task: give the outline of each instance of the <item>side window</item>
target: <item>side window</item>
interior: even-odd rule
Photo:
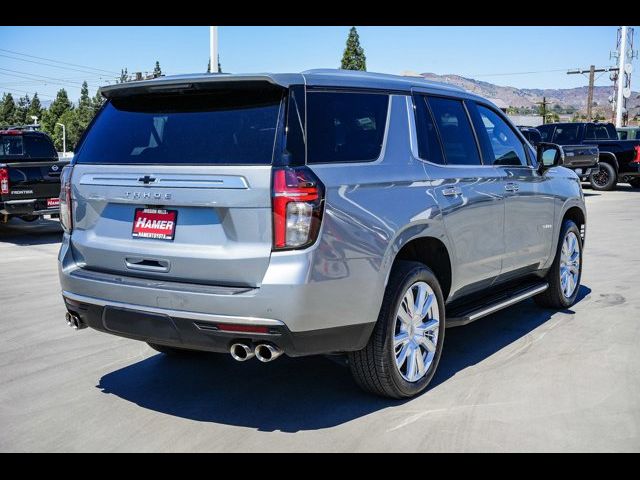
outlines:
[[[490,154],[493,165],[510,165],[514,166],[527,165],[527,159],[523,144],[519,138],[505,121],[496,113],[490,109],[480,105],[477,106],[481,121],[481,125],[476,125],[476,129],[479,135],[487,134],[488,142],[491,150]]]
[[[575,144],[579,143],[578,138],[579,124],[569,125],[566,124],[557,126],[553,138],[552,142],[562,145],[568,145]]]
[[[434,97],[427,99],[440,134],[447,164],[456,165],[481,165],[481,159],[471,125],[466,111],[461,101]]]
[[[439,164],[443,164],[444,160],[442,151],[434,121],[426,103],[426,97],[419,95],[414,96],[416,120],[417,141],[419,157],[424,160]]]
[[[618,139],[621,140],[627,140],[628,138],[628,134],[629,132],[625,130],[622,130],[617,132],[618,134]]]
[[[389,101],[389,95],[376,93],[332,92],[307,91],[307,163],[316,163],[372,161],[379,157],[384,139]]]

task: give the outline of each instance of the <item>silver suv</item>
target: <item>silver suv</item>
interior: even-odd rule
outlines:
[[[147,342],[157,351],[175,355],[195,350],[230,353],[235,360],[271,361],[282,355],[346,354],[356,382],[370,392],[396,398],[413,396],[425,389],[435,373],[443,347],[445,327],[463,325],[532,296],[542,305],[562,309],[574,304],[579,289],[586,214],[582,191],[576,174],[562,166],[563,152],[557,145],[539,144],[536,152],[498,108],[486,100],[457,88],[414,78],[334,70],[316,70],[295,74],[226,75],[218,74],[188,75],[114,85],[101,89],[107,101],[81,141],[73,161],[62,173],[61,220],[66,231],[59,255],[59,270],[68,323]]]

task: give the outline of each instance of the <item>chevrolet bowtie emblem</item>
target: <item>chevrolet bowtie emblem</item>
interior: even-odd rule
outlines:
[[[143,183],[146,184],[154,183],[156,180],[157,179],[148,175],[145,175],[145,176],[138,179],[138,181]]]

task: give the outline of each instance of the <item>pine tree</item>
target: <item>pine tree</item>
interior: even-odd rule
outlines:
[[[366,57],[363,49],[360,44],[359,36],[355,27],[351,27],[347,40],[341,63],[341,69],[366,71]]]
[[[42,127],[45,132],[52,136],[55,136],[56,125],[63,114],[68,111],[73,109],[73,105],[69,99],[66,90],[62,87],[58,92],[56,97],[47,110],[45,110],[42,116]],[[63,146],[61,140],[59,147]],[[58,145],[56,142],[56,146],[58,149]]]
[[[11,93],[4,93],[0,105],[0,126],[4,127],[12,125],[15,123],[16,111],[16,106],[15,102]]]
[[[81,124],[88,125],[92,118],[94,113],[91,97],[90,99],[89,94],[88,86],[85,80],[82,85],[81,90],[80,98],[78,102],[77,115],[79,120]]]
[[[103,98],[99,91],[96,91],[96,93],[91,102],[92,105],[93,115],[97,114],[97,113],[100,109],[104,103],[104,96]]]
[[[117,79],[117,83],[125,83],[129,81],[128,71],[127,68],[123,68],[125,69],[121,69],[121,73],[119,79],[118,81]]]
[[[27,118],[29,123],[35,122],[31,117],[36,116],[39,121],[42,117],[43,111],[37,92],[36,92],[32,100],[31,100],[27,114]]]
[[[25,125],[31,122],[28,116],[28,112],[30,105],[31,101],[28,94],[24,95],[26,96],[20,98],[17,105],[16,113],[15,117],[15,121],[17,125]]]
[[[153,72],[153,76],[154,78],[158,77],[162,75],[162,73],[159,61],[156,61],[155,66]]]

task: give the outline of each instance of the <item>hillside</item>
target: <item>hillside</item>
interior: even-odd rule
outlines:
[[[565,89],[520,89],[508,86],[500,86],[487,82],[468,78],[453,74],[441,75],[430,73],[421,73],[423,77],[430,80],[453,84],[484,97],[499,99],[503,101],[508,105],[514,107],[535,107],[536,102],[541,101],[545,96],[550,106],[557,104],[564,108],[572,107],[582,112],[586,111],[588,88],[587,86]],[[595,86],[594,93],[595,111],[609,115],[611,110],[608,98],[613,92],[613,86]],[[639,92],[634,91],[629,101],[632,112],[638,109],[640,101],[637,97]]]

